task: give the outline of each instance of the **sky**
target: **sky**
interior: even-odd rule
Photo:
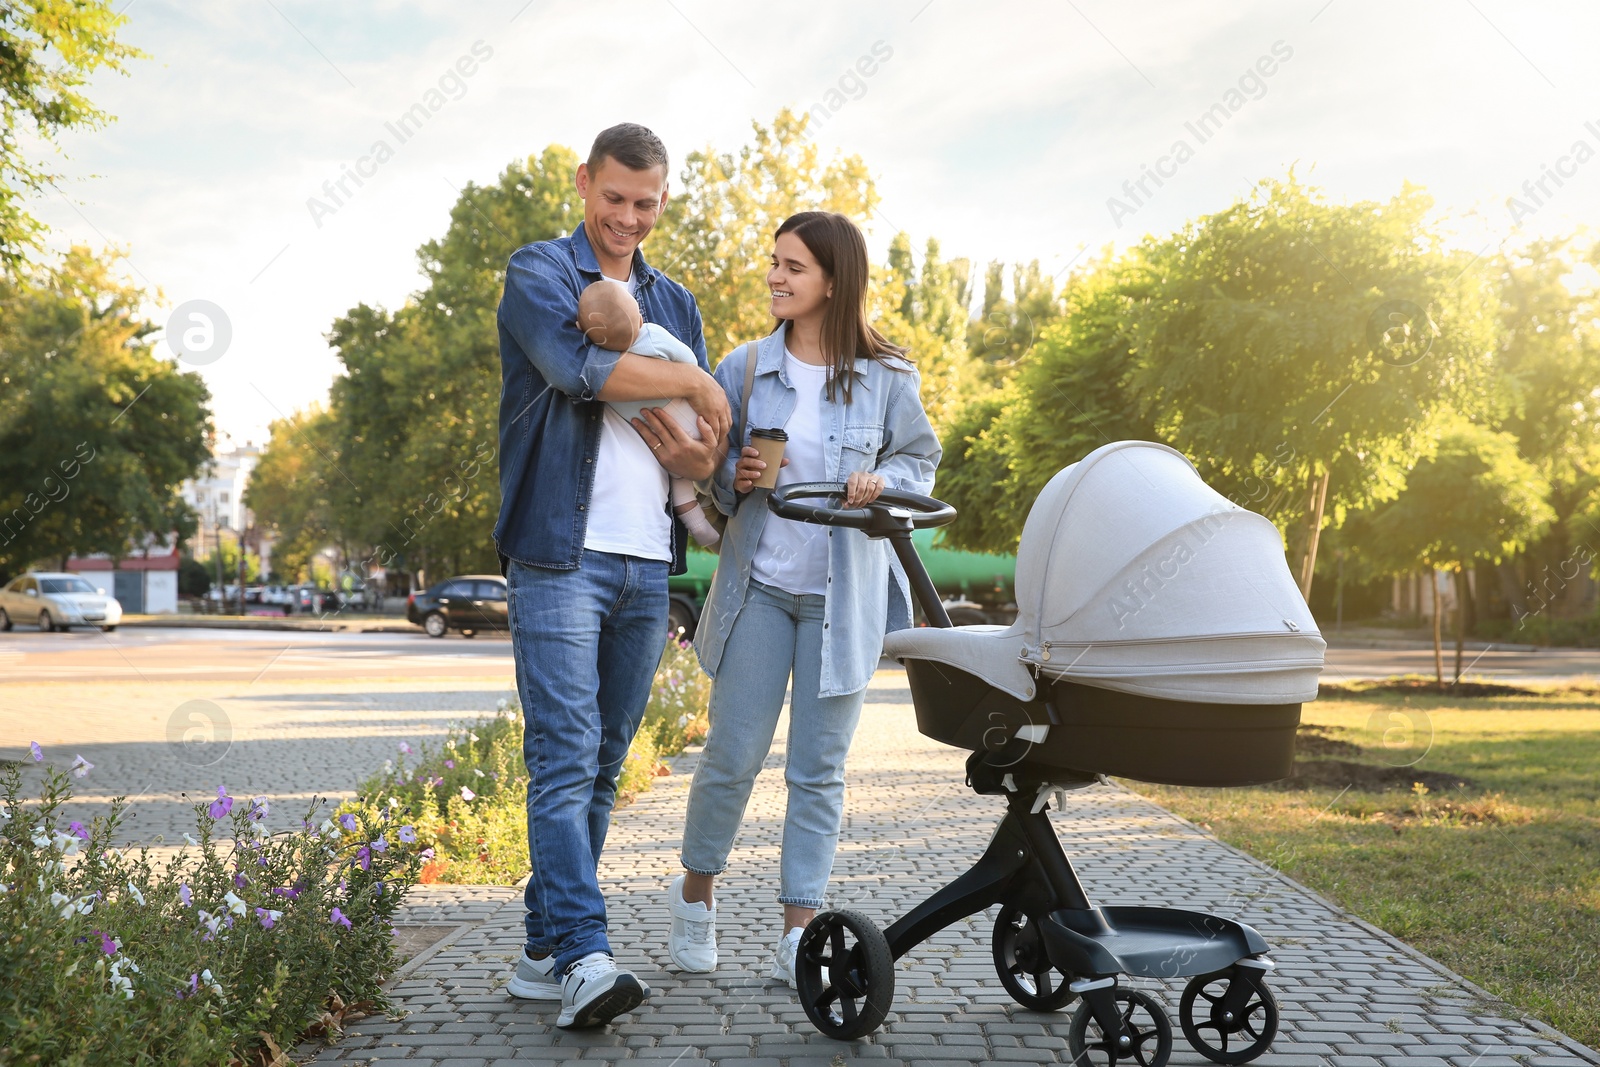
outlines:
[[[598,130],[623,120],[654,128],[677,161],[696,149],[736,150],[785,106],[814,111],[813,137],[825,152],[861,155],[883,199],[868,237],[879,256],[899,229],[917,246],[936,236],[946,257],[1040,262],[1053,275],[1109,245],[1120,248],[1230,205],[1261,179],[1294,172],[1338,201],[1391,198],[1407,180],[1431,192],[1454,243],[1475,254],[1522,237],[1568,233],[1600,216],[1600,67],[1589,54],[1600,35],[1600,5],[1489,0],[1180,3],[1101,0],[858,0],[786,6],[715,0],[340,0],[238,0],[183,4],[130,0],[122,39],[150,54],[122,75],[96,75],[90,93],[117,121],[64,137],[60,189],[31,205],[59,249],[78,243],[124,250],[128,276],[148,289],[156,322],[192,301],[207,301],[225,317],[229,341],[203,364],[218,428],[235,442],[264,441],[270,421],[322,400],[340,364],[324,338],[333,320],[358,303],[396,308],[422,285],[415,249],[443,232],[458,191],[556,143],[584,153]],[[389,127],[420,102],[430,117],[402,141]],[[324,189],[365,157],[364,178],[335,199]],[[378,140],[393,149],[378,163],[371,156]]]

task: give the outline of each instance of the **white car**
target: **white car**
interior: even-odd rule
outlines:
[[[65,631],[72,626],[93,626],[113,632],[121,622],[122,612],[120,602],[80,575],[62,572],[30,572],[15,579],[0,591],[0,631],[9,631],[17,623],[37,625],[42,632]]]

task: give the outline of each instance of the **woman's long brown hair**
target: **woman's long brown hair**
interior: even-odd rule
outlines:
[[[890,342],[866,321],[865,299],[869,277],[868,256],[864,238],[858,227],[843,214],[807,210],[787,218],[776,231],[775,237],[792,232],[804,243],[833,284],[833,295],[824,313],[820,334],[820,348],[828,366],[827,398],[833,401],[835,382],[841,386],[845,403],[850,404],[854,362],[858,358],[876,359],[897,370],[906,370],[894,361],[909,362],[903,349]]]

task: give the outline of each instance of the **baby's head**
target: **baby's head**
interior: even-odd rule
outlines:
[[[611,351],[625,351],[633,344],[642,328],[642,318],[636,301],[625,284],[613,279],[603,278],[586,287],[580,295],[578,306],[578,326],[590,343]]]

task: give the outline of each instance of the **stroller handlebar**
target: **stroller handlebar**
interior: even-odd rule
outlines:
[[[948,525],[957,515],[952,505],[928,496],[899,490],[884,490],[874,502],[858,509],[801,501],[818,498],[838,498],[844,496],[845,484],[833,482],[811,482],[787,485],[771,491],[767,503],[771,512],[786,519],[862,530],[870,538],[887,538],[906,574],[912,593],[920,605],[929,626],[949,627],[951,623],[940,597],[912,543],[912,530]]]
[[[768,499],[768,509],[781,517],[797,521],[859,529],[873,536],[888,536],[899,530],[923,529],[948,525],[958,514],[953,506],[932,497],[900,490],[884,489],[872,504],[856,508],[847,508],[803,501],[819,498],[838,498],[844,496],[845,484],[834,482],[810,482],[792,484],[774,489]]]

